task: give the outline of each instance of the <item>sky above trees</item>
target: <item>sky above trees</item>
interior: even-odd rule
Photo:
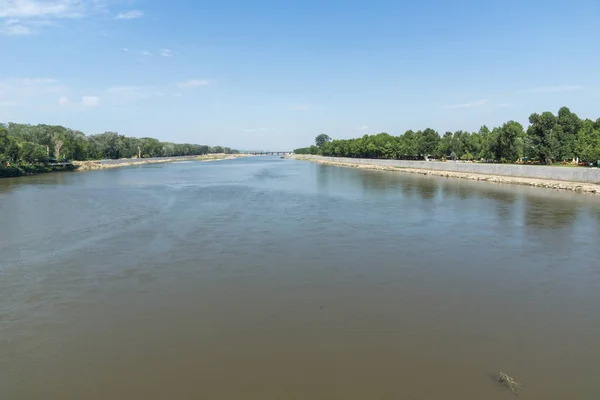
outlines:
[[[315,1],[221,1],[217,2],[137,0],[0,0],[0,46],[3,60],[0,72],[0,122],[40,123],[62,125],[90,133],[113,131],[129,136],[152,137],[168,142],[220,144],[242,149],[287,150],[310,143],[320,131],[336,138],[350,138],[383,131],[396,135],[427,126],[439,132],[462,130],[476,132],[483,125],[496,126],[513,119],[527,128],[531,110],[554,111],[565,105],[582,118],[596,117],[600,96],[600,23],[600,4],[597,0],[484,2],[480,1]]]

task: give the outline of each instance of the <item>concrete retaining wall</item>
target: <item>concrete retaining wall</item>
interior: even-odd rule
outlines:
[[[330,162],[348,163],[355,164],[366,164],[442,171],[494,175],[516,177],[576,182],[600,184],[600,169],[596,168],[576,167],[561,167],[503,164],[465,163],[460,162],[418,161],[371,159],[332,157],[328,157],[308,155],[302,157],[314,159],[319,159]]]

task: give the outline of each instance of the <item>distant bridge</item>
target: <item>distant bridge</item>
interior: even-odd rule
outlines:
[[[289,155],[293,154],[293,151],[246,151],[245,154],[256,155]]]

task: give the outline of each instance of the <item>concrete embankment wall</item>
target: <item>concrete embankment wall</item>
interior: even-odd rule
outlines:
[[[492,175],[525,178],[576,182],[600,184],[600,169],[596,168],[576,167],[563,167],[541,166],[506,164],[467,163],[455,162],[392,160],[351,158],[337,157],[330,157],[307,155],[301,155],[305,158],[322,160],[327,162],[340,163],[378,165],[390,167],[395,167],[442,171]]]

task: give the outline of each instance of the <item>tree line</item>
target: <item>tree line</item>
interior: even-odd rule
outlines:
[[[296,154],[315,154],[338,157],[400,159],[425,159],[429,157],[494,162],[515,162],[521,160],[526,160],[549,164],[577,159],[583,162],[596,164],[600,157],[600,120],[581,119],[566,107],[562,107],[555,116],[552,112],[535,113],[530,115],[527,130],[519,122],[509,121],[498,127],[491,129],[484,125],[476,132],[459,131],[447,132],[440,136],[435,130],[429,128],[415,132],[410,130],[399,136],[394,136],[384,133],[364,136],[360,138],[340,140],[331,140],[327,134],[318,135],[313,146],[294,150]]]
[[[141,138],[129,137],[113,132],[108,132],[86,136],[83,132],[61,126],[8,123],[0,125],[0,165],[40,164],[55,160],[75,160],[79,161],[103,159],[166,157],[201,155],[212,153],[221,153],[232,154],[238,152],[228,147],[202,145],[194,144],[179,144],[167,142],[162,142],[157,139],[148,137]]]

